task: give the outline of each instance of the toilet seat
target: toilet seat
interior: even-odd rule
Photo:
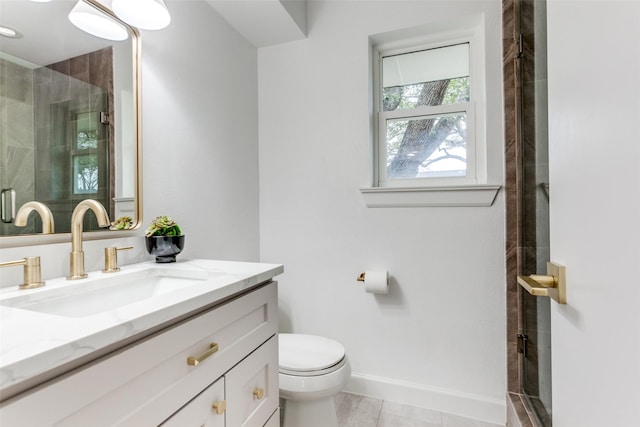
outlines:
[[[281,333],[279,336],[279,373],[294,376],[314,376],[325,375],[340,369],[346,362],[344,347],[337,341],[327,338],[319,336],[303,334],[285,334]]]

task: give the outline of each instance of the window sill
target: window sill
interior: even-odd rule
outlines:
[[[371,208],[388,207],[491,207],[501,187],[497,185],[470,185],[468,186],[428,187],[383,187],[361,188],[360,191],[367,207]]]

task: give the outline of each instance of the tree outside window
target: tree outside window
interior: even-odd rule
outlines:
[[[407,50],[400,52],[380,52],[380,88],[379,137],[380,180],[384,182],[430,178],[446,178],[467,177],[469,170],[467,163],[472,122],[471,88],[469,60],[469,42],[421,50]]]

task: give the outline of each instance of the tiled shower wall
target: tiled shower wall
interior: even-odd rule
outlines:
[[[68,117],[71,111],[104,111],[106,105],[108,115],[113,118],[113,62],[112,47],[107,48],[75,57],[37,69],[34,74],[36,107],[35,116],[36,120],[35,133],[37,182],[44,182],[48,184],[36,186],[36,198],[50,207],[56,219],[56,232],[70,232],[71,213],[80,199],[72,195],[71,175],[72,167],[69,152],[71,148],[71,131]],[[107,194],[114,187],[112,182],[97,195],[90,196],[100,202],[112,213],[114,208],[112,199],[114,194]],[[86,216],[84,230],[97,229],[97,225],[92,216]],[[108,127],[108,141],[113,141],[114,128],[112,122]],[[107,158],[113,159],[113,144],[109,142]],[[113,177],[113,162],[108,162],[109,171],[106,176]],[[58,120],[53,119],[57,115],[66,117]]]
[[[16,193],[16,208],[29,201],[36,200],[44,202],[54,213],[56,232],[69,232],[71,213],[79,200],[71,200],[71,167],[68,153],[70,142],[67,113],[60,111],[62,126],[52,127],[52,115],[56,114],[56,106],[66,103],[90,111],[103,111],[93,106],[106,96],[107,113],[113,118],[113,50],[109,47],[43,67],[32,69],[4,59],[0,60],[0,152],[0,188],[13,188]],[[40,218],[33,213],[26,227],[22,228],[0,222],[0,234],[31,234],[40,230]],[[113,212],[113,193],[97,199]],[[107,192],[113,192],[113,161],[108,161],[110,183]],[[115,141],[113,120],[107,129],[109,141]],[[85,229],[98,228],[91,216],[87,216]],[[107,159],[113,159],[113,143],[109,143]],[[56,132],[60,134],[58,147],[52,146]],[[57,172],[51,169],[55,163]]]
[[[513,410],[508,412],[507,425],[531,427],[538,425],[524,401],[521,391],[523,383],[522,372],[520,368],[522,361],[518,350],[517,335],[522,329],[522,289],[517,284],[517,275],[533,273],[530,266],[535,265],[537,257],[537,238],[526,230],[536,230],[536,215],[526,215],[526,210],[531,208],[526,198],[531,194],[531,180],[536,174],[525,174],[527,167],[535,167],[535,150],[527,150],[527,146],[531,147],[531,129],[521,129],[520,109],[535,108],[529,102],[534,97],[524,97],[524,104],[521,99],[521,89],[527,90],[527,66],[523,67],[523,76],[519,75],[517,59],[518,55],[520,33],[526,38],[530,36],[525,24],[521,27],[520,13],[528,14],[525,0],[503,0],[503,64],[504,86],[505,148],[506,237],[506,264],[507,370],[507,389],[510,406]],[[528,57],[534,53],[525,50],[522,55]],[[531,59],[528,64],[535,64]]]
[[[0,128],[0,189],[13,188],[16,193],[16,205],[20,206],[34,198],[35,189],[33,172],[35,153],[33,124],[34,120],[33,70],[4,59],[0,59],[0,123],[4,124]],[[17,229],[13,225],[0,222],[0,235],[4,235],[10,229]],[[26,233],[34,233],[34,224],[17,230]]]

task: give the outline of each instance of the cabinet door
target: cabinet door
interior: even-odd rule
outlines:
[[[280,427],[280,412],[279,407],[270,418],[264,426],[265,427]]]
[[[224,384],[224,377],[215,382],[195,398],[164,422],[160,425],[163,427],[225,427],[225,414],[226,402],[224,398],[225,389]]]
[[[278,360],[277,335],[274,336],[257,349],[225,375],[226,398],[228,402],[226,420],[229,427],[261,427],[265,425],[279,405]]]

